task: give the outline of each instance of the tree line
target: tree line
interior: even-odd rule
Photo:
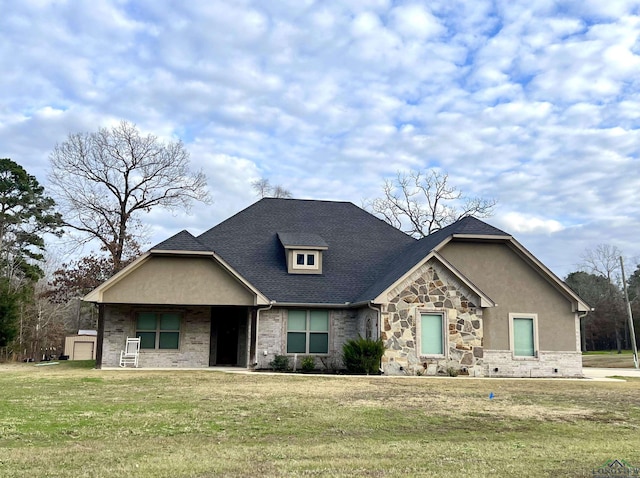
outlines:
[[[0,159],[0,360],[8,358],[40,360],[46,356],[60,354],[64,336],[82,329],[96,329],[97,314],[93,305],[81,302],[81,298],[139,256],[147,234],[143,217],[153,209],[188,210],[194,201],[211,202],[204,172],[191,170],[188,152],[181,141],[163,141],[151,134],[144,135],[131,123],[122,121],[110,128],[101,128],[94,132],[69,134],[65,140],[54,147],[50,156],[49,193],[19,164],[10,159]],[[417,238],[423,237],[465,216],[491,217],[496,205],[496,199],[467,196],[452,184],[448,174],[437,169],[422,171],[398,172],[395,177],[384,182],[381,197],[363,201],[363,207],[395,227]],[[610,246],[600,246],[584,254],[582,268],[566,276],[566,283],[595,309],[581,321],[583,350],[620,349],[629,347],[630,340],[620,277],[616,263],[621,252]],[[55,270],[44,274],[45,237],[63,234],[75,248],[90,243],[100,245],[98,250],[65,263]],[[280,185],[272,185],[268,179],[262,178],[250,183],[258,197],[292,198],[291,191]],[[627,281],[634,317],[640,317],[640,263]]]

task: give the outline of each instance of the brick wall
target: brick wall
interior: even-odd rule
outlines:
[[[294,354],[286,354],[286,348],[287,326],[286,321],[288,314],[286,308],[275,308],[260,312],[260,316],[258,328],[258,342],[256,363],[256,369],[267,369],[271,368],[269,364],[276,355],[289,355],[291,367],[293,366]],[[329,354],[315,355],[316,368],[333,370],[342,368],[342,346],[347,339],[358,337],[359,321],[357,312],[349,309],[329,309]],[[297,354],[297,367],[299,367],[304,354]]]
[[[540,351],[536,359],[514,359],[511,350],[484,350],[484,375],[488,377],[582,377],[582,353],[570,351],[564,352],[554,351],[550,352]]]
[[[182,309],[182,319],[179,350],[140,350],[139,367],[209,367],[210,321],[210,307],[189,307]],[[114,367],[119,365],[120,352],[124,347],[127,337],[135,337],[135,315],[133,309],[127,306],[107,306],[105,308],[105,321],[102,365],[108,367]]]

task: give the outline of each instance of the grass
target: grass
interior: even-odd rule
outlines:
[[[208,371],[155,371],[133,370],[101,371],[62,365],[43,367],[5,367],[0,374],[0,477],[108,477],[113,476],[162,477],[254,476],[423,476],[446,477],[471,476],[592,476],[592,470],[611,459],[622,459],[639,466],[640,380],[615,383],[586,381],[437,378],[340,377],[255,374],[226,374]]]
[[[623,350],[621,354],[618,354],[617,351],[597,351],[583,352],[582,357],[583,366],[586,367],[609,368],[634,368],[633,355],[632,350]]]

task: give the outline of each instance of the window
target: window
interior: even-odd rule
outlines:
[[[318,269],[318,251],[293,251],[294,258],[294,262],[292,266],[295,269]]]
[[[443,356],[445,355],[444,336],[444,315],[437,313],[421,313],[420,316],[419,328],[420,348],[420,355],[434,355]]]
[[[156,312],[141,312],[137,314],[136,325],[136,336],[141,338],[141,349],[179,349],[180,324],[180,314],[173,312],[166,312],[162,313]]]
[[[288,312],[287,329],[287,353],[320,354],[328,354],[329,332],[329,315],[327,310],[291,310]]]
[[[534,314],[510,314],[511,342],[511,348],[515,357],[537,357],[537,316]]]

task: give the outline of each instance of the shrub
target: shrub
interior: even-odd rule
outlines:
[[[379,374],[379,369],[380,361],[385,352],[385,348],[381,339],[375,340],[367,339],[360,337],[357,339],[353,339],[346,342],[343,347],[343,361],[346,368],[349,373],[364,374]]]
[[[290,367],[289,366],[289,358],[285,355],[275,355],[274,359],[269,363],[273,370],[280,372],[288,371]]]
[[[307,356],[302,359],[301,365],[301,369],[303,373],[308,373],[314,370],[315,368],[315,361],[314,357],[308,356]]]

